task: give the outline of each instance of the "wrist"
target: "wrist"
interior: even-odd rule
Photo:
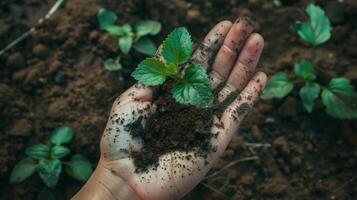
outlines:
[[[99,161],[98,165],[93,173],[90,178],[76,195],[71,200],[94,200],[98,199],[103,200],[138,200],[140,199],[134,190],[121,178],[112,174],[108,169],[102,166]]]

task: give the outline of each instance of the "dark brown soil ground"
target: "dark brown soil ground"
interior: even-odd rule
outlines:
[[[292,74],[292,64],[294,60],[309,56],[308,46],[304,44],[289,30],[289,26],[297,19],[303,19],[301,8],[307,1],[286,1],[282,7],[274,7],[273,1],[255,0],[217,0],[209,1],[193,0],[189,1],[179,0],[158,1],[132,0],[119,1],[107,0],[71,0],[36,32],[0,58],[0,199],[36,199],[43,185],[38,176],[34,176],[19,185],[8,185],[8,177],[15,163],[24,156],[24,148],[39,141],[44,141],[51,130],[60,125],[68,125],[75,129],[75,138],[71,146],[73,151],[86,155],[95,167],[99,156],[99,140],[105,126],[111,104],[117,96],[134,82],[129,74],[144,57],[134,52],[122,59],[125,67],[121,72],[109,73],[103,68],[103,60],[117,55],[117,44],[114,38],[99,30],[95,15],[99,8],[104,7],[113,10],[118,14],[120,23],[128,22],[133,23],[141,19],[153,19],[161,21],[163,25],[163,32],[154,40],[159,43],[175,26],[186,26],[193,35],[194,41],[201,40],[209,29],[220,20],[225,19],[233,20],[238,16],[250,16],[255,22],[256,29],[265,37],[266,45],[259,69],[271,74],[278,70],[282,70]],[[239,132],[233,140],[225,154],[214,167],[210,173],[230,164],[230,166],[218,174],[207,179],[197,186],[185,199],[262,199],[266,200],[287,199],[332,199],[355,200],[357,195],[357,150],[351,143],[356,143],[356,121],[345,121],[335,120],[325,114],[321,102],[310,116],[305,112],[295,89],[292,96],[281,100],[261,101],[248,116]],[[341,5],[332,0],[316,1],[325,8],[333,23],[333,36],[329,42],[318,49],[318,63],[315,69],[320,83],[327,83],[332,77],[345,76],[357,87],[357,0],[346,0]],[[0,47],[2,48],[34,24],[38,18],[46,13],[54,0],[2,0],[0,4]],[[59,199],[68,198],[78,191],[81,184],[66,176],[62,176],[56,190]],[[241,159],[256,156],[260,158],[253,161],[237,162]],[[271,144],[266,148],[251,146],[250,143]],[[303,84],[299,79],[293,79],[298,87]]]

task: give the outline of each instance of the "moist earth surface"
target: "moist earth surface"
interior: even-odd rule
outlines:
[[[26,39],[0,57],[0,178],[0,199],[36,199],[44,185],[36,174],[20,184],[12,185],[8,184],[9,175],[16,162],[25,156],[23,152],[26,146],[45,141],[51,130],[61,125],[68,125],[74,129],[75,137],[70,146],[73,151],[85,155],[95,167],[99,158],[99,142],[106,123],[111,105],[117,96],[135,82],[129,75],[144,56],[133,51],[120,59],[124,67],[120,72],[107,72],[102,65],[106,58],[118,56],[118,47],[115,38],[100,30],[95,13],[103,6],[119,14],[119,23],[134,23],[143,19],[152,19],[160,21],[163,25],[163,31],[153,40],[158,44],[176,26],[186,26],[193,36],[194,41],[202,40],[206,32],[218,21],[225,19],[234,21],[237,16],[248,16],[253,20],[256,30],[264,36],[266,43],[259,69],[270,75],[279,70],[293,75],[293,61],[311,56],[306,45],[288,29],[295,20],[304,20],[303,7],[309,1],[281,1],[283,6],[276,6],[273,1],[255,0],[186,1],[182,0],[159,1],[131,0],[122,1],[102,0],[68,0],[55,14]],[[294,90],[293,95],[280,100],[260,101],[246,118],[240,130],[233,139],[224,155],[214,166],[209,175],[221,169],[221,171],[207,178],[185,197],[185,199],[262,199],[266,200],[287,199],[335,199],[354,200],[357,195],[357,154],[355,149],[357,124],[355,120],[343,121],[333,119],[325,114],[322,103],[318,102],[312,114],[307,114],[299,99],[298,90]],[[331,78],[341,76],[347,77],[357,87],[357,23],[356,19],[357,5],[356,0],[346,0],[342,3],[320,0],[316,2],[324,8],[331,20],[333,27],[331,40],[317,49],[317,63],[315,68],[319,83],[327,84]],[[0,4],[0,48],[4,47],[25,31],[32,27],[40,17],[44,16],[53,4],[54,0],[2,0]],[[77,192],[82,184],[65,175],[60,178],[57,188],[53,190],[59,199],[67,199]],[[302,87],[303,81],[293,78],[296,87]]]

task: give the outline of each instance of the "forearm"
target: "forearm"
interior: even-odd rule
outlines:
[[[135,192],[130,186],[126,184],[126,182],[119,177],[114,175],[107,169],[98,165],[98,166],[91,176],[90,178],[77,194],[71,199],[74,200],[130,200],[135,200],[139,199]]]

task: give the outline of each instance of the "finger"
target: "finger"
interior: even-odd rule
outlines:
[[[194,53],[191,59],[193,63],[203,64],[202,65],[207,68],[209,67],[209,62],[219,48],[222,44],[224,40],[232,25],[232,22],[228,21],[223,21],[214,26],[211,30],[206,36],[202,43],[200,44],[198,48]]]
[[[133,139],[131,133],[132,129],[138,126],[135,122],[142,123],[144,122],[138,119],[142,118],[144,119],[154,113],[157,107],[149,102],[143,102],[137,101],[121,106],[114,107],[107,123],[106,128],[102,136],[101,144],[101,148],[104,158],[108,160],[121,159],[119,158],[127,157],[129,152],[134,151],[138,151],[142,146],[142,141]]]
[[[264,41],[263,37],[259,34],[253,33],[248,39],[244,46],[228,79],[226,86],[224,87],[219,95],[219,101],[223,101],[229,94],[235,91],[241,91],[246,86],[248,82],[252,77],[256,69],[257,64],[260,58],[262,51],[264,47]]]
[[[148,86],[145,85],[140,83],[136,83],[131,87],[119,96],[114,103],[114,105],[121,105],[121,106],[129,102],[140,100],[138,101],[151,101],[153,97],[154,91],[154,87]],[[155,55],[154,56],[162,61],[164,61],[164,58],[161,56],[162,46],[161,44],[156,51]]]
[[[245,89],[241,93],[226,109],[223,113],[220,122],[221,122],[219,126],[214,126],[212,132],[217,134],[217,139],[215,143],[217,144],[219,152],[223,152],[226,147],[230,141],[233,135],[237,130],[241,122],[252,107],[258,99],[260,94],[264,88],[267,80],[266,74],[262,72],[258,72],[249,82]]]
[[[254,29],[252,24],[249,18],[239,18],[232,27],[226,37],[222,46],[218,52],[213,64],[212,71],[213,74],[210,76],[215,76],[218,80],[223,81],[227,79],[235,61],[236,61],[238,53],[240,52],[246,40],[253,31]]]
[[[118,106],[122,106],[130,102],[137,101],[143,101],[141,102],[151,101],[153,97],[153,92],[154,94],[152,87],[148,86],[145,85],[140,83],[136,83],[119,96],[115,101],[113,105],[113,107]]]

